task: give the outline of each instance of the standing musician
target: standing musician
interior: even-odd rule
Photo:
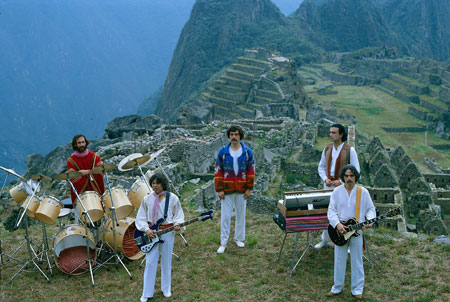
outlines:
[[[357,169],[352,165],[347,165],[340,171],[340,179],[345,183],[336,188],[332,193],[327,215],[331,226],[335,228],[339,233],[343,234],[348,231],[348,227],[341,223],[341,221],[346,221],[351,218],[356,218],[357,222],[362,222],[366,219],[372,219],[376,217],[376,211],[369,193],[365,188],[356,185],[360,175]],[[334,250],[334,284],[327,296],[330,297],[340,294],[344,287],[344,283],[347,259],[347,249],[350,248],[351,278],[351,291],[354,298],[358,300],[362,300],[364,284],[363,249],[363,237],[358,229],[359,237],[352,236],[346,244],[342,246],[335,245]]]
[[[320,177],[324,183],[324,189],[333,189],[340,185],[339,174],[341,170],[345,165],[349,164],[353,165],[360,173],[360,167],[356,151],[353,147],[345,143],[347,140],[347,134],[343,125],[339,124],[333,124],[330,128],[330,139],[332,143],[327,145],[323,150],[320,162],[318,166],[318,172]],[[315,245],[314,248],[319,249],[327,245],[331,245],[331,241],[326,230],[324,230],[321,237],[322,241]]]
[[[178,225],[184,222],[184,214],[178,197],[174,194],[167,192],[168,182],[166,178],[161,174],[157,173],[150,178],[150,182],[153,192],[144,198],[138,211],[135,223],[137,229],[146,233],[149,238],[155,238],[155,230],[150,229],[149,225],[155,224],[160,218],[166,218],[158,228],[163,229],[170,227],[175,226],[174,230],[178,231],[182,228]],[[146,255],[146,263],[143,281],[143,293],[140,299],[141,302],[145,302],[154,295],[154,291],[157,268],[159,257],[161,257],[161,289],[165,297],[171,297],[171,278],[172,254],[174,243],[175,232],[173,231],[162,235],[161,238],[165,243],[157,243]],[[169,194],[167,210],[166,214],[166,194]]]
[[[218,193],[218,197],[222,200],[221,205],[221,244],[216,253],[224,253],[230,232],[230,226],[232,213],[234,207],[236,212],[235,231],[234,239],[237,246],[241,248],[245,246],[244,242],[245,238],[245,223],[246,201],[249,198],[254,185],[254,166],[253,153],[251,149],[241,142],[244,137],[244,131],[238,126],[232,126],[226,131],[230,142],[219,150],[216,161],[214,178],[215,180],[215,189]]]
[[[101,195],[105,192],[105,190],[103,174],[91,174],[91,170],[96,167],[103,165],[100,157],[94,152],[87,149],[89,142],[84,135],[78,134],[73,137],[72,142],[72,147],[74,152],[67,161],[67,165],[68,171],[78,171],[83,175],[72,180],[71,180],[79,195],[80,194],[86,191],[95,191]],[[75,206],[77,198],[71,187],[71,198],[73,207]]]

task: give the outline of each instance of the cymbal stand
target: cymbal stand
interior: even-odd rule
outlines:
[[[29,263],[32,263],[45,278],[48,282],[50,282],[49,278],[46,275],[37,264],[34,260],[37,256],[33,249],[32,248],[28,230],[28,216],[26,216],[25,219],[25,235],[28,251],[29,258],[19,270],[11,277],[10,282],[22,271],[23,271],[25,267],[27,267]],[[35,256],[33,258],[32,253],[33,252]],[[25,209],[24,212],[26,211]]]
[[[0,193],[0,200],[2,197],[4,188],[6,184],[7,178],[8,180],[9,173],[7,173],[2,186]]]
[[[92,221],[88,213],[84,207],[84,204],[83,207],[84,210],[82,214],[83,215],[85,216],[84,219],[85,223],[84,223],[86,235],[85,238],[87,253],[87,259],[86,261],[88,262],[91,279],[93,289],[95,286],[95,284],[93,272],[93,264],[94,260],[90,258],[89,236],[88,235],[89,229],[88,231],[86,216],[87,216],[93,225]],[[96,251],[96,245],[95,243],[94,251]]]
[[[20,217],[14,228],[14,230],[17,230],[26,212],[32,201],[34,196],[35,196],[35,192],[38,192],[40,187],[40,182],[38,179],[37,183],[37,187],[33,190],[32,189],[32,194],[28,200],[28,201],[20,216]]]
[[[112,206],[110,210],[112,214],[111,220],[112,218],[111,224],[113,235],[113,243],[114,247],[111,247],[108,242],[104,242],[112,251],[113,255],[105,261],[102,265],[107,264],[107,262],[111,259],[115,257],[116,260],[115,263],[117,269],[119,261],[122,266],[123,266],[130,278],[130,280],[132,280],[132,276],[131,274],[121,259],[117,252],[116,247],[117,249],[116,236],[116,226],[119,226],[119,223],[116,211],[114,204],[113,197],[111,191],[110,184],[108,176],[108,173],[105,171],[106,182],[108,186],[108,191],[109,193]]]
[[[45,254],[46,261],[51,275],[53,277],[52,266],[49,259],[48,252],[50,251],[48,243],[48,237],[47,235],[45,223],[41,221],[42,231],[43,235],[43,239],[42,250],[40,254],[41,256],[39,263],[42,263]]]

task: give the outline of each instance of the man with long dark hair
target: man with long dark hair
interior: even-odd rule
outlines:
[[[78,194],[80,194],[86,191],[95,191],[101,195],[105,192],[104,181],[103,174],[91,174],[91,170],[103,164],[100,157],[94,152],[87,149],[89,142],[84,135],[78,134],[73,137],[72,142],[72,147],[74,152],[67,161],[67,165],[68,171],[77,171],[81,173],[81,176],[71,180]],[[76,202],[76,196],[71,187],[71,193],[72,205],[75,206]]]
[[[319,175],[324,183],[324,189],[333,189],[340,185],[339,174],[342,168],[343,167],[348,164],[352,164],[360,172],[360,167],[356,151],[353,147],[345,143],[347,140],[347,134],[344,126],[340,124],[332,124],[330,128],[329,136],[332,143],[329,144],[324,148],[318,168]],[[321,248],[327,245],[331,245],[330,239],[326,230],[322,234],[322,241],[314,246],[316,248]]]
[[[359,171],[352,165],[345,165],[340,173],[340,179],[344,184],[337,187],[332,193],[327,215],[331,226],[335,228],[339,233],[344,234],[348,231],[348,227],[342,223],[352,218],[356,219],[358,223],[376,217],[376,211],[369,193],[365,188],[356,185],[360,177]],[[348,256],[347,249],[350,249],[351,277],[351,291],[354,298],[358,300],[362,300],[364,285],[363,248],[363,237],[360,230],[356,231],[360,236],[351,236],[344,246],[335,245],[334,250],[334,284],[327,296],[331,297],[339,294],[343,291],[347,259]]]
[[[234,240],[237,246],[241,248],[245,246],[244,242],[245,238],[245,223],[246,201],[249,197],[253,188],[255,175],[253,154],[252,150],[241,141],[244,137],[244,132],[242,128],[238,126],[231,126],[227,131],[227,136],[230,142],[219,150],[216,161],[214,178],[215,180],[215,189],[221,202],[221,237],[220,235],[221,244],[216,253],[224,253],[230,233],[230,226],[232,213],[234,207],[236,215]]]
[[[184,214],[178,197],[174,194],[167,191],[168,187],[168,181],[161,173],[156,173],[150,179],[150,185],[152,186],[153,192],[145,197],[142,202],[137,214],[135,224],[137,229],[146,233],[149,238],[154,238],[155,230],[150,229],[150,226],[156,223],[159,219],[164,218],[164,221],[159,225],[159,229],[163,229],[174,226],[176,232],[181,229],[179,225],[184,222]],[[146,254],[146,264],[144,273],[143,292],[140,301],[145,302],[154,296],[154,291],[158,261],[161,256],[161,289],[165,297],[171,297],[171,280],[172,254],[174,243],[175,232],[172,231],[160,236],[164,243],[159,243]],[[168,202],[167,209],[165,213],[166,206],[166,202]],[[167,194],[169,194],[169,199],[167,200]]]

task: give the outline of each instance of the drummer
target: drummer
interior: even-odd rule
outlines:
[[[72,142],[72,147],[74,152],[67,161],[67,165],[68,171],[78,171],[83,175],[71,180],[79,195],[80,194],[86,191],[95,191],[101,195],[105,192],[105,190],[103,174],[91,174],[91,170],[96,167],[103,165],[100,157],[94,152],[87,149],[89,142],[84,135],[78,134],[73,137]],[[71,192],[72,206],[75,207],[76,201],[76,195],[71,187]]]
[[[142,202],[137,215],[135,224],[137,229],[146,233],[148,237],[154,238],[154,230],[150,229],[149,224],[155,224],[160,218],[166,218],[159,227],[159,229],[175,226],[174,230],[178,231],[182,228],[178,225],[184,222],[184,214],[178,197],[174,194],[167,191],[168,187],[168,181],[162,174],[156,173],[150,178],[150,182],[153,192],[145,197]],[[172,255],[175,234],[173,231],[162,235],[161,239],[165,242],[156,244],[146,255],[146,265],[144,275],[143,293],[140,301],[144,302],[153,297],[157,270],[158,260],[161,255],[161,289],[165,297],[171,297],[171,277]],[[166,197],[169,193],[168,201]],[[168,202],[167,208],[165,203]]]

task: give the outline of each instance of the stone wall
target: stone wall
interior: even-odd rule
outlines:
[[[445,188],[450,186],[450,174],[440,174],[428,173],[424,173],[423,175],[425,179],[428,183],[433,183],[436,187],[441,188]]]
[[[387,187],[389,188],[375,187],[366,187],[366,188],[369,192],[372,199],[374,203],[390,203],[395,204],[396,202],[396,195],[401,194],[401,192],[399,188],[395,188]]]

